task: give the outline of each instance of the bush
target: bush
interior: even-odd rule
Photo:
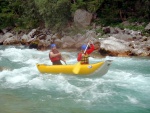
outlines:
[[[41,0],[43,1],[39,0],[35,0],[35,3],[38,8],[38,11],[41,16],[43,21],[44,21],[46,27],[49,28],[54,28],[55,30],[59,30],[61,28],[65,25],[66,25],[71,16],[70,9],[71,4],[70,3],[68,0]]]

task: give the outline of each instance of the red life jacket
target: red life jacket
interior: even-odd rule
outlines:
[[[61,60],[61,55],[54,57],[50,57],[50,54],[49,57],[52,63],[53,62]],[[51,51],[52,52],[55,54],[59,53],[60,52],[56,49]]]

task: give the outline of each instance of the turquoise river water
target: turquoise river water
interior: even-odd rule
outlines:
[[[10,46],[0,46],[0,69],[1,67],[0,76],[0,113],[150,113],[150,58],[134,58],[116,57],[94,58],[90,58],[90,62],[92,63],[104,60],[113,60],[113,61],[109,69],[108,73],[101,77],[93,78],[74,76],[70,75],[58,74],[42,74],[38,71],[36,67],[36,63],[40,63],[51,64],[49,60],[48,55],[49,51],[38,51],[34,49],[29,49],[22,46],[18,47]],[[67,60],[67,64],[72,64],[76,63],[76,52],[65,52],[61,51]]]

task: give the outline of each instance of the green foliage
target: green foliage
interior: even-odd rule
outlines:
[[[1,0],[0,2],[2,5],[0,7],[0,28],[5,28],[3,27],[11,26],[23,28],[31,28],[35,27],[36,23],[37,25],[38,20],[38,16],[37,15],[39,14],[35,13],[36,11],[36,7],[34,6],[34,2],[31,0],[26,1],[20,0],[4,0],[6,1]]]
[[[18,21],[17,24],[22,27],[26,29],[30,29],[38,26],[40,21],[41,21],[40,16],[38,12],[38,10],[36,6],[35,7],[35,2],[33,0],[29,0],[27,1],[22,1],[21,5],[21,9],[22,13],[21,14],[19,19],[18,17]]]
[[[119,13],[120,9],[118,7],[116,2],[118,2],[118,0],[112,1],[106,0],[103,4],[98,12],[100,14],[98,15],[101,19],[100,18],[99,23],[103,23],[104,27],[105,26],[109,25],[113,23],[117,24],[117,23],[121,22],[121,19],[119,17]]]
[[[148,0],[135,0],[131,1],[123,0],[116,0],[112,1],[108,0],[105,0],[101,6],[99,8],[97,12],[99,18],[100,17],[101,19],[99,23],[103,22],[104,25],[110,25],[111,23],[116,24],[117,24],[125,20],[128,20],[129,19],[135,22],[140,22],[149,21],[150,15],[150,1]]]
[[[140,25],[136,26],[138,25],[134,25],[130,24],[132,25],[128,25],[124,26],[123,24],[119,24],[115,26],[118,27],[122,29],[126,29],[124,28],[137,31],[141,31],[143,35],[148,36],[150,36],[150,35],[149,31],[146,31],[145,28],[148,23],[143,24],[145,25]]]
[[[65,25],[66,25],[71,16],[70,9],[70,2],[67,0],[35,0],[35,3],[38,8],[39,13],[41,16],[44,22],[46,27],[50,28],[54,28],[54,29],[58,30]]]
[[[123,24],[120,24],[116,25],[116,26],[122,29],[126,28],[129,29],[137,31],[140,30],[140,31],[144,31],[145,26],[138,26],[132,25],[124,26]]]
[[[9,26],[14,25],[15,17],[18,15],[16,14],[15,13],[15,9],[12,8],[15,7],[15,1],[13,4],[11,0],[4,0],[6,1],[1,0],[0,3],[1,4],[0,7],[0,28]]]
[[[69,34],[67,35],[73,36],[77,34],[82,34],[83,36],[86,32],[86,29],[81,28],[76,26],[71,26],[73,27],[65,29],[63,30]]]
[[[71,12],[74,12],[78,9],[85,9],[90,12],[93,13],[95,13],[97,11],[104,1],[105,0],[76,0],[76,2],[71,5]]]
[[[135,2],[135,10],[136,14],[135,12],[135,18],[136,16],[138,20],[141,21],[142,21],[143,18],[148,19],[149,21],[150,17],[150,1],[148,0],[139,0]]]
[[[98,28],[100,29],[96,29],[96,33],[101,33],[101,35],[104,35],[104,30],[103,32],[102,28]]]
[[[20,0],[0,0],[0,28],[3,28],[8,26],[12,26],[22,28],[30,29],[41,25],[41,24],[46,26],[48,28],[57,30],[61,30],[69,22],[67,21],[72,21],[72,13],[73,13],[78,9],[84,9],[94,14],[98,14],[96,16],[100,18],[95,21],[97,24],[106,25],[115,25],[125,20],[129,20],[133,22],[149,22],[150,16],[150,0],[131,0],[133,1],[125,0],[70,0]],[[139,29],[144,29],[142,28],[136,28]]]
[[[104,1],[105,0],[87,0],[86,5],[88,11],[94,13],[97,11]]]
[[[78,9],[86,9],[86,2],[83,1],[85,0],[75,0],[76,2],[71,5],[71,12],[74,12]]]

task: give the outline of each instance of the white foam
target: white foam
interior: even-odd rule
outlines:
[[[16,63],[20,63],[27,64],[17,69],[11,70],[4,70],[0,72],[0,76],[1,84],[4,84],[6,88],[7,87],[13,86],[13,88],[24,87],[30,87],[42,90],[46,90],[50,91],[53,90],[59,93],[68,94],[70,98],[71,97],[76,99],[77,101],[75,102],[89,102],[87,103],[93,102],[98,100],[102,100],[107,101],[107,100],[116,96],[122,96],[119,91],[115,90],[115,88],[119,88],[124,89],[136,91],[138,93],[144,93],[145,95],[150,93],[150,86],[149,82],[150,78],[143,75],[133,70],[130,70],[124,69],[124,65],[131,66],[132,68],[133,62],[137,64],[143,61],[143,60],[138,61],[131,59],[133,58],[112,57],[108,57],[100,59],[96,58],[90,58],[90,62],[96,62],[100,60],[113,60],[112,64],[107,74],[101,78],[82,78],[74,76],[68,76],[60,74],[54,75],[56,74],[40,74],[36,67],[36,63],[40,63],[51,64],[51,63],[48,56],[49,51],[39,51],[32,49],[23,49],[11,48],[7,48],[6,50],[0,51],[2,55],[2,57],[7,58],[11,61]],[[63,54],[71,55],[70,56],[68,60],[67,58],[67,64],[73,64],[77,62],[76,59],[75,53],[70,53],[63,52]],[[135,97],[131,96],[128,96],[127,98],[129,102],[134,104],[138,104],[139,101],[135,95]]]
[[[28,81],[28,79],[24,76],[19,75],[17,76],[11,77],[7,77],[6,80],[6,82],[13,84],[19,83],[23,83]]]
[[[133,104],[138,104],[139,102],[137,99],[137,98],[129,96],[127,96],[129,102]]]
[[[7,48],[9,49],[5,49],[2,54],[3,57],[7,58],[11,61],[16,62],[21,62],[29,64],[34,63],[38,61],[40,62],[42,59],[42,61],[45,60],[43,61],[49,60],[48,55],[48,51],[43,51],[45,52],[38,51],[34,49],[30,50],[32,49],[23,49],[11,48]],[[43,59],[44,58],[46,59]]]
[[[35,78],[34,78],[27,83],[29,86],[29,87],[33,87],[38,89],[47,90],[48,90],[45,84],[45,81],[43,80],[39,77]]]

